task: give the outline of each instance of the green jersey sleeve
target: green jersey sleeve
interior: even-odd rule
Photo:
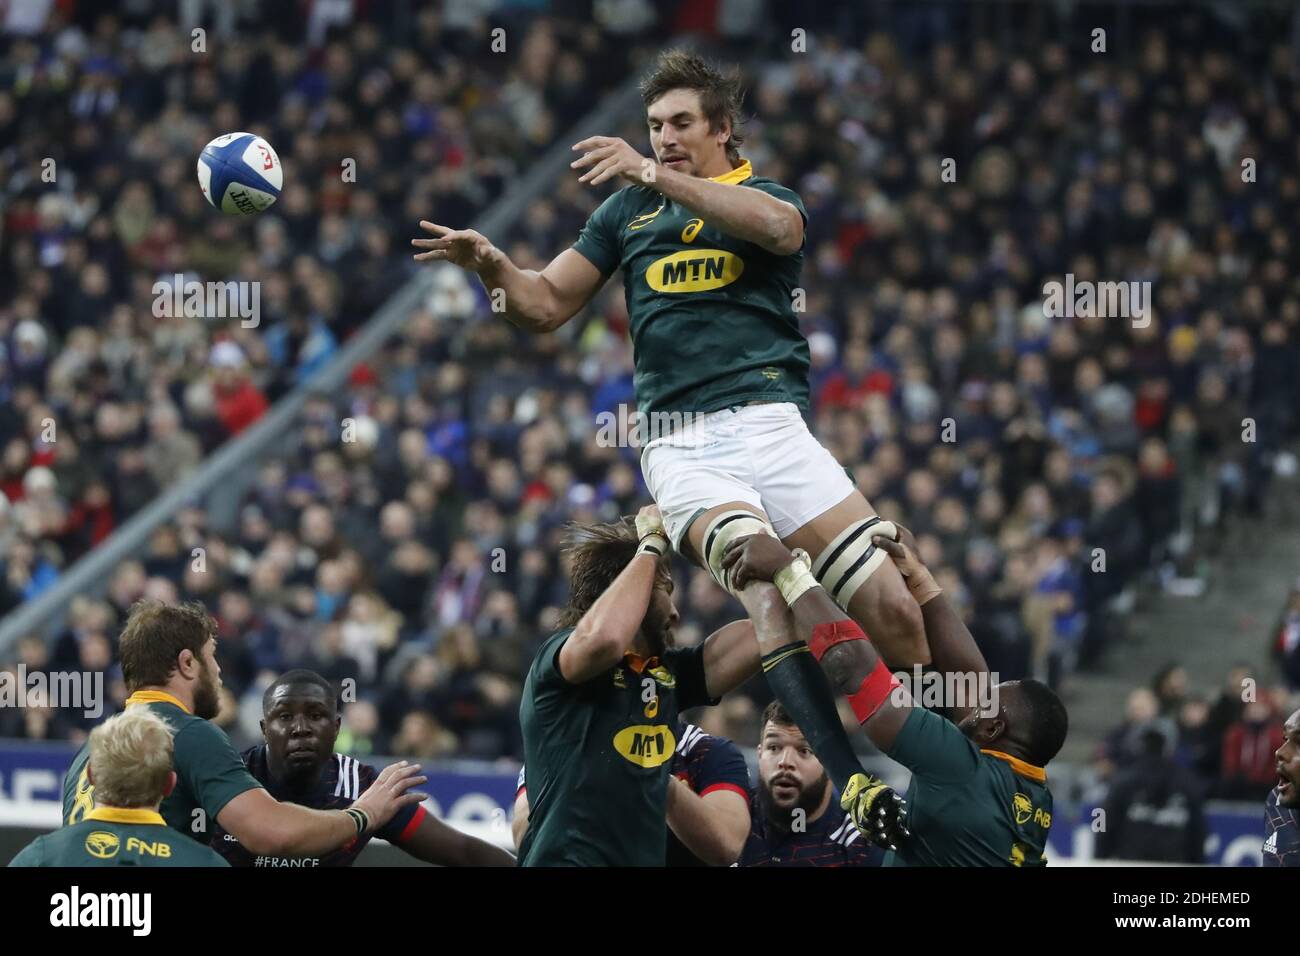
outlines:
[[[42,845],[45,837],[39,837],[19,852],[9,863],[7,867],[41,867],[43,860]]]
[[[913,775],[935,781],[952,782],[964,780],[974,773],[979,765],[979,750],[954,724],[937,714],[916,706],[896,737],[887,755],[910,770]]]
[[[772,180],[755,178],[741,185],[745,188],[752,188],[791,204],[798,210],[806,227],[808,219],[807,211],[799,195],[791,189]]]
[[[704,647],[702,643],[693,647],[667,650],[662,656],[674,676],[677,686],[678,710],[686,710],[700,706],[712,706],[717,704],[721,698],[712,698],[708,695],[704,662]]]
[[[250,773],[223,731],[204,720],[195,720],[177,732],[174,738],[174,767],[196,802],[206,813],[210,827],[224,807],[234,798],[261,785]]]
[[[612,194],[592,213],[572,248],[589,260],[603,275],[608,276],[615,272],[620,266],[622,254],[619,238],[619,209],[622,204],[623,189]]]
[[[532,665],[534,684],[537,691],[556,690],[575,686],[564,677],[560,669],[558,657],[565,642],[572,633],[572,629],[566,629],[555,634],[544,642],[538,652]]]

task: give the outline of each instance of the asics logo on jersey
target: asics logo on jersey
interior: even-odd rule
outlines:
[[[687,249],[663,257],[650,264],[646,271],[646,282],[655,291],[667,293],[685,293],[709,291],[724,287],[735,281],[743,274],[745,267],[744,261],[731,252],[715,249]]]

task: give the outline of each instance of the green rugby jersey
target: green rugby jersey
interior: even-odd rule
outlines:
[[[917,706],[900,731],[887,755],[912,770],[912,780],[907,793],[909,840],[885,865],[922,866],[1041,866],[1052,817],[1052,797],[1044,770],[1002,753],[980,749],[951,722]]]
[[[222,867],[230,865],[211,849],[179,835],[152,809],[91,808],[82,821],[38,838],[20,852],[10,863],[10,867],[93,867],[116,866],[177,867]]]
[[[126,706],[144,705],[164,720],[173,734],[174,766],[178,778],[175,790],[161,802],[161,814],[168,826],[206,845],[217,816],[231,799],[261,785],[249,772],[224,731],[207,721],[191,714],[174,696],[158,691],[139,691],[129,697]],[[64,826],[79,823],[93,808],[93,786],[87,777],[88,743],[78,751],[64,779],[63,796]]]
[[[649,187],[632,185],[613,193],[590,217],[573,247],[608,277],[621,267],[635,360],[634,385],[640,413],[708,412],[752,401],[793,402],[807,412],[809,348],[800,329],[793,298],[802,271],[803,251],[778,256],[752,243],[725,234]],[[797,193],[771,180],[755,177],[749,161],[713,181],[758,190],[795,205],[806,223],[807,213]]]
[[[568,682],[560,673],[557,655],[573,629],[568,627],[545,640],[527,674],[520,710],[529,801],[529,827],[519,850],[520,866],[663,866],[666,853],[666,799],[669,769],[676,747],[675,729],[679,711],[708,703],[701,646],[666,651],[659,661],[628,654],[617,666],[580,685]]]

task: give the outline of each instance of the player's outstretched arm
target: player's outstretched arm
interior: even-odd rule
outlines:
[[[336,850],[358,835],[357,816],[341,810],[317,810],[275,800],[262,787],[243,792],[228,802],[218,815],[217,822],[253,854],[273,856],[316,856]],[[367,819],[366,832],[371,832],[387,823],[400,808],[421,802],[425,794],[411,789],[427,781],[427,777],[419,776],[419,767],[403,761],[386,768],[373,785],[353,804],[353,808],[363,811]]]
[[[516,326],[534,332],[549,332],[559,328],[580,311],[598,292],[606,278],[589,260],[573,249],[565,250],[541,271],[519,269],[504,252],[475,230],[456,230],[422,219],[419,226],[435,238],[413,238],[412,246],[425,251],[414,254],[415,261],[446,261],[477,274],[490,296],[500,295],[505,317]]]
[[[427,812],[420,820],[414,831],[398,844],[401,849],[417,859],[440,866],[473,866],[496,867],[516,866],[516,860],[513,855],[487,842],[468,835],[442,822]]]
[[[648,609],[660,562],[669,549],[657,506],[649,505],[641,509],[637,517],[640,541],[636,554],[614,581],[584,614],[560,649],[558,662],[561,675],[571,683],[583,683],[614,667],[632,645]]]

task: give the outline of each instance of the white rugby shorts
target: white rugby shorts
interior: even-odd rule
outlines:
[[[686,529],[699,513],[729,502],[744,502],[761,510],[770,520],[778,536],[785,537],[848,497],[855,488],[842,466],[811,434],[794,402],[739,406],[701,415],[687,415],[684,426],[645,444],[640,461],[647,488],[659,507],[670,541],[680,552]]]

